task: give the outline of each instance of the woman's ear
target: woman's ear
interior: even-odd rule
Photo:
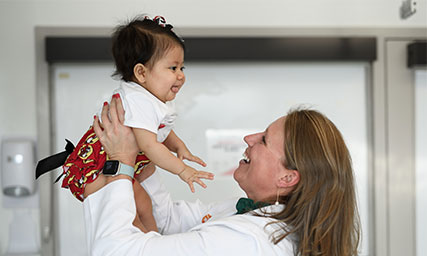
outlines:
[[[278,187],[281,188],[287,188],[292,187],[298,184],[300,180],[300,175],[298,171],[296,170],[286,170],[279,179],[278,183]]]
[[[142,84],[145,83],[147,71],[147,69],[143,64],[139,63],[137,63],[134,67],[133,71],[135,79],[138,84]]]

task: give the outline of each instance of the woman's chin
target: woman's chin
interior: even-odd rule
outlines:
[[[243,165],[241,164],[239,164],[238,168],[234,171],[233,176],[234,180],[238,183],[240,183],[242,176],[245,171],[244,169],[245,169]]]

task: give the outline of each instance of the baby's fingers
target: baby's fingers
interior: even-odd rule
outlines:
[[[177,154],[177,156],[180,160],[184,160],[184,156],[181,154]]]
[[[214,174],[209,172],[202,171],[198,171],[197,176],[196,174],[196,178],[200,179],[198,178],[200,178],[212,180],[214,179]]]
[[[193,180],[201,186],[201,187],[206,188],[207,188],[207,185],[202,181],[198,178],[196,178]]]
[[[205,162],[200,158],[196,156],[192,155],[187,159],[193,162],[197,163],[202,166],[205,167],[207,166]]]
[[[194,187],[193,182],[189,182],[188,184],[192,193],[195,193],[195,191]]]

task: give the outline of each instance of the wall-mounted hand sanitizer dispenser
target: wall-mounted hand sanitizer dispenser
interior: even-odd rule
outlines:
[[[34,170],[35,166],[34,145],[32,140],[23,138],[11,138],[9,139],[3,139],[1,147],[1,186],[3,194],[13,197],[25,197],[33,194],[35,190],[35,183]]]
[[[40,243],[38,226],[33,217],[30,209],[38,207],[39,196],[37,192],[35,178],[35,146],[32,139],[12,137],[14,138],[3,138],[1,144],[1,167],[0,171],[1,181],[1,190],[3,194],[2,198],[4,208],[13,208],[13,218],[9,225],[9,240],[5,255],[7,256],[18,255],[39,255],[40,249]]]

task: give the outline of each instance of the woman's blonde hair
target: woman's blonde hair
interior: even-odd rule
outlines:
[[[297,170],[300,175],[300,180],[297,186],[289,195],[279,198],[286,206],[283,211],[271,217],[279,220],[272,223],[281,226],[273,235],[273,240],[276,244],[289,235],[296,243],[296,255],[306,256],[310,255],[347,256],[356,255],[360,237],[360,225],[356,199],[351,157],[340,132],[330,120],[322,114],[314,110],[300,109],[290,110],[286,118],[284,127],[285,135],[285,142],[284,146],[286,159],[285,168],[293,170]]]

